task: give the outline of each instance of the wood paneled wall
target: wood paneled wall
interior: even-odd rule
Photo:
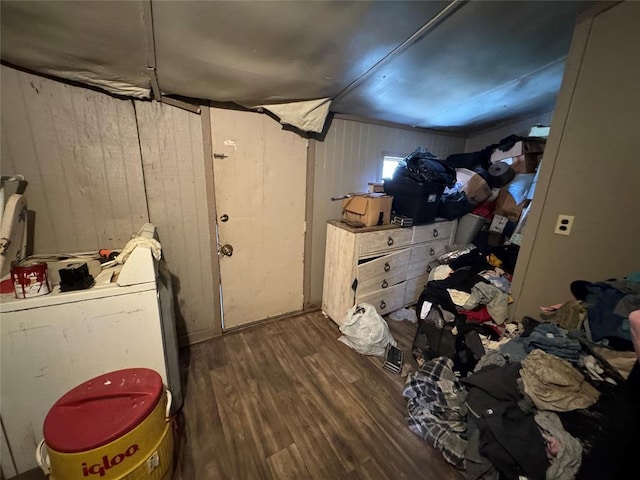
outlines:
[[[214,319],[214,290],[208,222],[201,117],[164,104],[119,99],[84,88],[69,85],[2,66],[2,146],[1,171],[3,175],[23,174],[29,183],[26,193],[29,209],[35,211],[35,230],[34,253],[49,253],[90,251],[102,248],[121,249],[143,223],[150,221],[156,225],[167,264],[174,277],[177,303],[177,324],[182,343],[208,338],[221,331]]]
[[[208,215],[201,117],[196,114],[157,102],[136,102],[135,107],[138,127],[150,221],[156,226],[163,249],[163,255],[173,276],[173,286],[178,305],[177,318],[178,333],[183,343],[209,338],[221,330],[219,322],[216,326],[214,284],[211,257],[212,240],[209,234]]]
[[[337,196],[351,192],[367,191],[368,183],[381,180],[383,154],[407,155],[419,147],[423,147],[442,158],[454,153],[464,152],[466,138],[415,129],[397,128],[347,119],[334,118],[323,141],[314,141],[312,148],[315,153],[313,204],[311,242],[311,265],[310,292],[306,302],[315,306],[321,304],[327,220],[339,218],[341,214],[340,201],[330,201],[331,196]]]
[[[29,209],[36,212],[34,247],[35,253],[72,252],[122,247],[148,218],[142,168],[133,103],[89,90],[68,85],[1,66],[2,148],[1,169],[2,175],[22,174],[29,183],[26,193]]]

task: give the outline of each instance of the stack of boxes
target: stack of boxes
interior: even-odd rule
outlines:
[[[512,228],[523,221],[523,212],[528,211],[528,207],[533,197],[533,192],[539,166],[543,155],[545,144],[545,138],[529,137],[515,143],[510,149],[506,150],[495,149],[491,156],[490,163],[503,162],[511,166],[515,173],[515,177],[506,185],[501,188],[497,198],[493,220],[489,228],[490,231],[501,234],[511,224]]]

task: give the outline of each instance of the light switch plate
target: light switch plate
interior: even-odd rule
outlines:
[[[564,235],[570,235],[574,220],[574,216],[559,214],[556,225],[554,231],[555,234]]]

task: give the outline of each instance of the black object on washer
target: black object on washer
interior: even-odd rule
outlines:
[[[93,277],[89,272],[87,263],[82,263],[78,264],[70,264],[65,268],[59,269],[60,281],[60,289],[62,292],[69,291],[87,289],[94,285],[95,282]]]

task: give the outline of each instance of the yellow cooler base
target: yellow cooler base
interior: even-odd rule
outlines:
[[[71,478],[90,478],[122,480],[171,480],[174,466],[174,441],[173,432],[171,424],[167,424],[163,435],[150,455],[141,459],[133,469],[124,475],[107,477],[108,471],[101,475],[102,469],[93,469],[97,473],[92,473],[87,469],[88,475],[84,475],[85,472],[72,477],[67,477],[59,476],[52,471],[49,477],[50,480],[68,480]]]
[[[168,401],[162,399],[145,420],[128,433],[110,443],[89,451],[73,453],[61,453],[48,448],[50,471],[49,480],[91,479],[110,480],[164,480],[170,478],[173,469],[174,443],[172,424],[166,415]]]

